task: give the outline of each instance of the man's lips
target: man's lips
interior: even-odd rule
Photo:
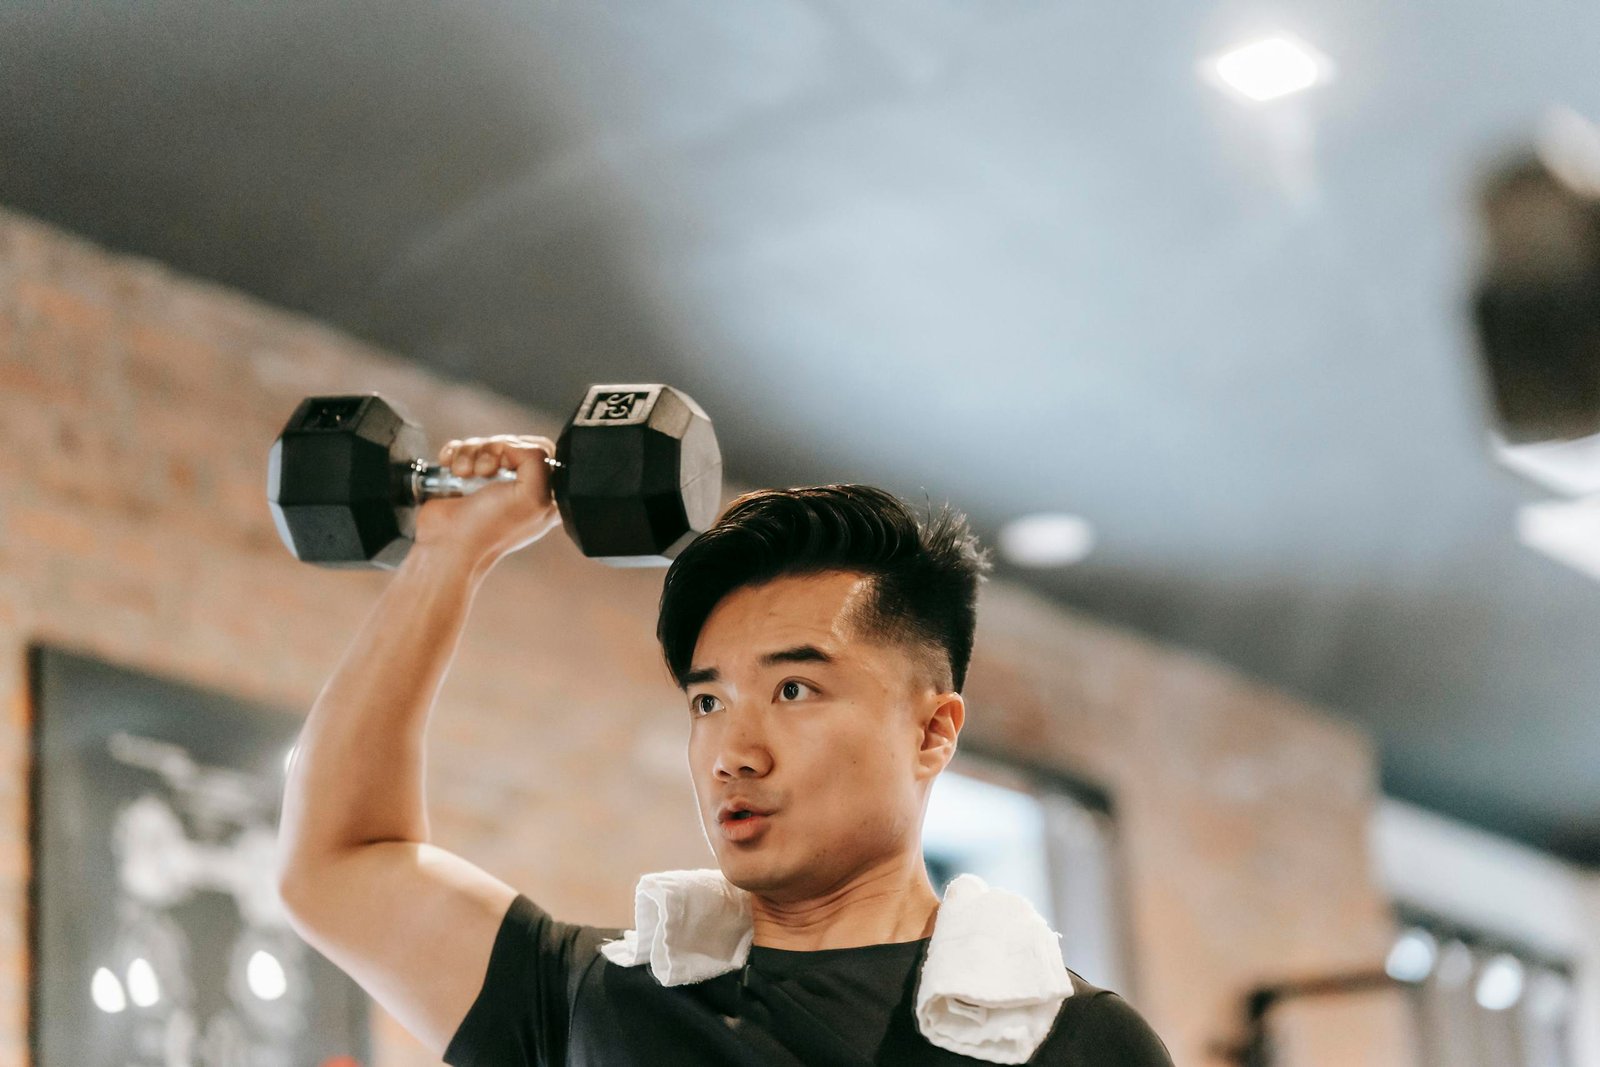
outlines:
[[[751,818],[772,816],[775,810],[740,801],[725,802],[717,809],[716,818],[719,824]]]
[[[719,819],[719,830],[724,839],[730,842],[747,842],[759,837],[768,827],[773,816],[768,814],[759,814],[752,812],[747,815]]]

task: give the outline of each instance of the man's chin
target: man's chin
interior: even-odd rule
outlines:
[[[719,866],[725,878],[733,885],[748,892],[769,895],[775,890],[780,890],[793,881],[793,876],[782,871],[768,858],[749,855],[724,855],[718,857]]]

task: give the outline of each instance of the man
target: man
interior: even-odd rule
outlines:
[[[960,694],[972,645],[977,586],[988,563],[962,520],[946,511],[923,528],[897,499],[862,485],[750,493],[676,559],[665,580],[657,633],[669,668],[684,691],[690,770],[703,825],[721,870],[650,875],[640,883],[634,931],[562,924],[493,876],[429,843],[423,795],[423,729],[478,586],[497,561],[541,536],[560,520],[548,491],[547,438],[499,437],[450,442],[439,459],[462,477],[515,469],[517,481],[421,508],[415,544],[309,714],[289,776],[282,823],[281,894],[300,934],[347,972],[424,1043],[457,1067],[535,1064],[853,1065],[1018,1062],[1078,1067],[1171,1067],[1162,1043],[1127,1003],[1062,968],[1057,938],[1021,899],[964,875],[938,899],[921,861],[920,828],[931,783],[953,756],[966,711]]]

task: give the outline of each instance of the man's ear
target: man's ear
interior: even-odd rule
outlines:
[[[958,692],[935,693],[929,699],[931,707],[923,721],[921,746],[917,757],[918,769],[931,779],[942,771],[955,754],[959,734],[964,724],[965,712],[964,699]]]

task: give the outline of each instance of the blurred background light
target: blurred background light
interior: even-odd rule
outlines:
[[[107,968],[101,967],[94,972],[91,981],[91,996],[96,1006],[103,1012],[110,1014],[116,1014],[124,1011],[127,1005],[126,998],[121,984],[115,975]]]
[[[1502,953],[1492,958],[1484,967],[1479,977],[1475,992],[1476,999],[1479,1005],[1487,1010],[1500,1011],[1513,1007],[1521,997],[1524,985],[1524,969],[1522,963],[1514,956]]]
[[[1517,524],[1518,538],[1523,544],[1600,581],[1600,496],[1576,500],[1547,501],[1523,505],[1518,509]]]
[[[1327,79],[1332,66],[1311,48],[1286,36],[1274,36],[1234,48],[1212,60],[1211,65],[1216,76],[1231,89],[1254,101],[1267,101],[1307,89]]]
[[[276,957],[263,950],[257,950],[249,959],[246,972],[248,986],[253,994],[264,1001],[272,1001],[281,998],[287,990],[287,979],[282,966]]]
[[[1503,466],[1553,491],[1568,496],[1584,496],[1600,492],[1600,435],[1576,439],[1513,444],[1497,436],[1492,437],[1492,445],[1495,456]]]
[[[1417,983],[1422,982],[1431,974],[1437,958],[1438,947],[1435,939],[1428,931],[1418,928],[1412,928],[1405,931],[1396,941],[1386,959],[1386,972],[1397,981]]]
[[[1062,513],[1039,513],[1014,519],[1000,530],[998,541],[999,551],[1006,561],[1022,567],[1055,567],[1069,565],[1083,560],[1093,548],[1095,541],[1094,529],[1086,520],[1078,516]]]
[[[1600,127],[1571,107],[1557,106],[1550,109],[1541,121],[1537,134],[1536,145],[1538,156],[1559,178],[1574,189],[1591,196],[1600,196]]]
[[[151,1007],[160,1000],[160,984],[154,969],[147,959],[139,957],[132,960],[127,970],[127,986],[128,996],[137,1007]]]

